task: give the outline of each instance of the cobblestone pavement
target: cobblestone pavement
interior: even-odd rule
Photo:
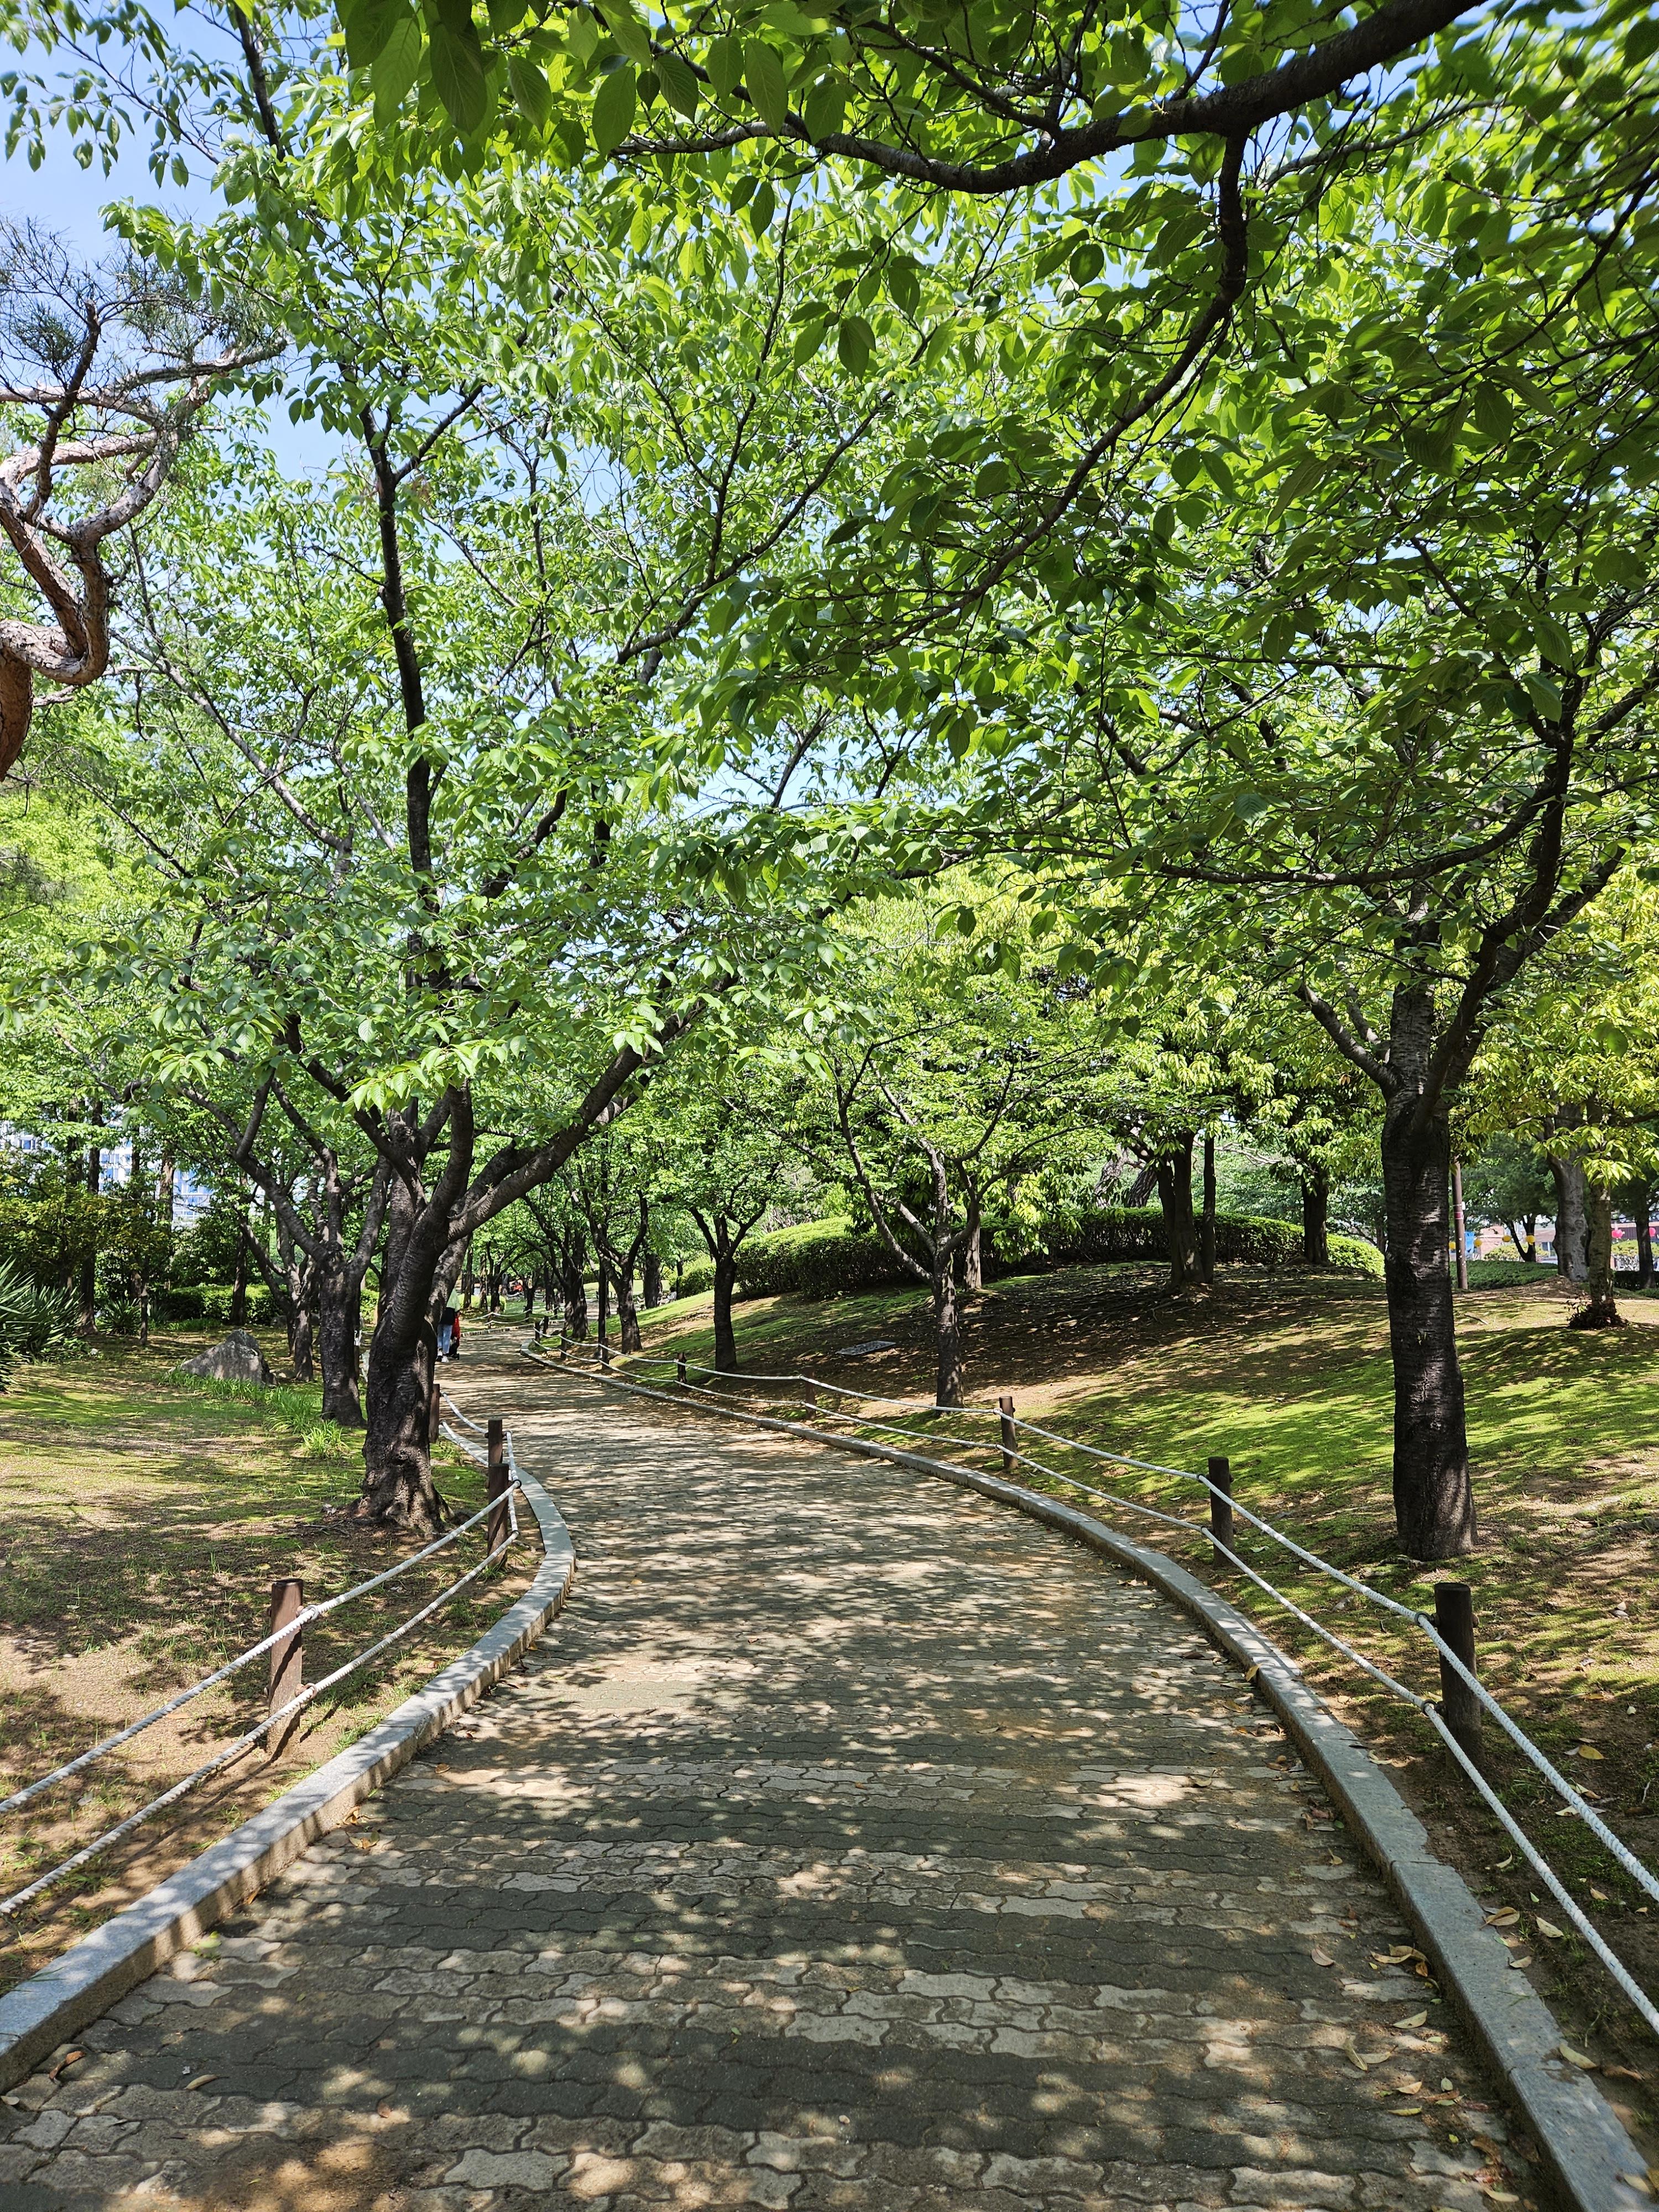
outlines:
[[[662,1419],[593,1385],[501,1364],[463,1375],[470,1411],[502,1410],[572,1524],[580,1564],[573,1602],[536,1653],[460,1726],[211,1938],[76,2039],[79,2059],[32,2080],[0,2107],[0,2212],[184,2205],[197,2212],[595,2212],[748,2205],[782,2212],[1150,2212],[1151,2207],[1474,2208],[1538,2195],[1455,2031],[1413,1971],[1403,1926],[1242,1680],[1164,1602],[1055,1533],[942,1483],[726,1427]]]

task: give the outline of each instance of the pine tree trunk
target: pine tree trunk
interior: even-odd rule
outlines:
[[[1417,1117],[1414,1095],[1409,1090],[1387,1103],[1381,1154],[1389,1236],[1385,1273],[1395,1387],[1393,1491],[1399,1537],[1408,1555],[1421,1561],[1453,1558],[1473,1549],[1476,1521],[1468,1466],[1463,1382],[1456,1348],[1448,1249],[1447,1194],[1449,1164],[1449,1125],[1443,1114]]]
[[[1615,1303],[1613,1259],[1613,1202],[1611,1191],[1602,1183],[1594,1181],[1587,1184],[1587,1242],[1585,1279],[1589,1295],[1586,1304],[1571,1317],[1569,1326],[1578,1329],[1625,1326]]]
[[[1323,1268],[1329,1266],[1328,1218],[1329,1170],[1322,1162],[1303,1167],[1300,1176],[1301,1187],[1304,1259],[1308,1267]]]
[[[736,1373],[738,1365],[732,1311],[736,1277],[735,1255],[729,1248],[716,1251],[714,1256],[714,1364],[718,1373]]]

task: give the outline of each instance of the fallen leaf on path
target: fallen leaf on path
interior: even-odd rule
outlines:
[[[1607,2075],[1643,2083],[1647,2078],[1638,2070],[1628,2067],[1618,2065],[1606,2065],[1601,2070]]]
[[[221,2078],[216,2073],[204,2073],[194,2077],[185,2083],[186,2092],[195,2092],[216,2081]]]
[[[1509,1926],[1517,1923],[1520,1917],[1518,1910],[1513,1907],[1504,1907],[1486,1915],[1486,1925],[1496,1928]]]
[[[1564,1936],[1564,1930],[1540,1915],[1535,1917],[1535,1923],[1539,1932],[1553,1940],[1562,1940]]]
[[[1410,2105],[1395,2110],[1391,2112],[1390,2117],[1402,2118],[1420,2116],[1423,2107],[1419,2105]]]
[[[1397,2029],[1407,2030],[1419,2027],[1425,2024],[1427,2018],[1426,2011],[1421,2011],[1394,2023]]]
[[[1310,1955],[1314,1963],[1322,1967],[1333,1967],[1336,1963],[1335,1959],[1321,1947],[1316,1945],[1311,1948]]]
[[[68,2052],[57,2067],[50,2071],[47,2078],[55,2081],[58,2080],[64,2072],[85,2055],[82,2050],[76,2049]]]
[[[1605,1754],[1591,1744],[1586,1742],[1578,1744],[1575,1748],[1575,1755],[1580,1758],[1597,1761],[1603,1760]]]
[[[1606,1904],[1611,1901],[1607,1894],[1592,1884],[1589,1887],[1589,1893],[1593,1899],[1601,1903]]]
[[[1563,2040],[1559,2046],[1559,2055],[1569,2063],[1582,2070],[1595,2070],[1596,2062]]]

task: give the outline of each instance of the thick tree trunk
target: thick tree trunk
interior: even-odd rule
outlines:
[[[366,1394],[365,1474],[360,1510],[364,1516],[381,1524],[430,1535],[440,1525],[441,1510],[431,1478],[428,1431],[430,1387],[436,1368],[436,1314],[447,1304],[451,1280],[440,1275],[446,1259],[457,1273],[464,1255],[435,1242],[441,1229],[400,1177],[392,1184],[379,1310],[370,1348]]]
[[[605,1263],[601,1256],[596,1263],[597,1291],[597,1334],[599,1342],[603,1345],[607,1343],[611,1303],[611,1280]]]
[[[1584,1328],[1625,1326],[1623,1317],[1618,1313],[1614,1294],[1613,1257],[1613,1202],[1611,1191],[1601,1182],[1591,1181],[1587,1186],[1587,1304],[1571,1317],[1569,1327]]]
[[[1304,1259],[1308,1267],[1322,1268],[1329,1266],[1328,1218],[1329,1171],[1322,1162],[1304,1165],[1300,1171]]]
[[[640,1352],[643,1346],[634,1291],[634,1273],[632,1268],[625,1267],[619,1271],[617,1280],[620,1347],[623,1353]]]
[[[1198,1272],[1200,1279],[1206,1285],[1213,1283],[1217,1261],[1217,1182],[1215,1139],[1212,1133],[1206,1132],[1202,1145],[1202,1196],[1199,1237]]]
[[[1575,1156],[1548,1153],[1547,1157],[1556,1194],[1555,1245],[1557,1270],[1570,1281],[1583,1282],[1588,1271],[1588,1227],[1586,1178],[1583,1162]]]
[[[937,1345],[936,1403],[940,1406],[957,1407],[963,1402],[963,1376],[960,1315],[954,1278],[954,1257],[949,1240],[943,1240],[936,1248],[931,1282]]]
[[[1636,1193],[1637,1202],[1633,1210],[1638,1261],[1637,1284],[1638,1289],[1646,1290],[1653,1287],[1655,1270],[1650,1212],[1651,1193],[1644,1188]]]
[[[1199,1248],[1193,1205],[1192,1180],[1194,1133],[1183,1132],[1175,1150],[1160,1160],[1156,1170],[1158,1191],[1164,1218],[1172,1289],[1181,1287],[1198,1279]]]
[[[714,1366],[721,1374],[737,1372],[738,1363],[732,1315],[736,1276],[735,1253],[728,1247],[714,1253]]]
[[[1447,1196],[1449,1164],[1449,1127],[1443,1114],[1419,1118],[1414,1094],[1407,1090],[1387,1103],[1382,1140],[1382,1177],[1388,1218],[1388,1253],[1385,1269],[1395,1389],[1393,1488],[1399,1539],[1413,1559],[1432,1560],[1458,1556],[1473,1549],[1477,1531],[1468,1466],[1463,1382],[1456,1349],[1448,1249]]]
[[[303,1300],[295,1306],[290,1335],[291,1369],[295,1382],[310,1382],[315,1376],[314,1344],[315,1339],[314,1318],[309,1300]]]
[[[643,1304],[647,1311],[664,1304],[662,1261],[660,1255],[653,1250],[647,1250],[644,1255],[642,1265],[643,1285]]]

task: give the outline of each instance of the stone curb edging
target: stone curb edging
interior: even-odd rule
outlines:
[[[363,1736],[172,1876],[0,1998],[0,2090],[23,2081],[45,2056],[205,1933],[232,1908],[258,1891],[399,1770],[502,1674],[538,1637],[564,1601],[575,1567],[574,1544],[562,1516],[540,1483],[520,1469],[521,1493],[538,1521],[544,1556],[528,1589],[481,1638]]]
[[[1476,2042],[1536,2136],[1550,2174],[1573,2212],[1652,2212],[1652,2198],[1625,2178],[1644,2173],[1646,2161],[1599,2090],[1560,2057],[1561,2031],[1551,2010],[1524,1976],[1510,1968],[1509,1954],[1460,1874],[1436,1856],[1425,1827],[1355,1735],[1302,1680],[1293,1662],[1249,1618],[1203,1581],[1164,1554],[1119,1534],[1081,1510],[1012,1482],[899,1449],[723,1407],[697,1406],[741,1422],[936,1475],[1015,1508],[1133,1570],[1194,1620],[1218,1647],[1247,1671],[1377,1868]],[[576,1371],[574,1380],[593,1381],[684,1408],[684,1400],[615,1376]]]

